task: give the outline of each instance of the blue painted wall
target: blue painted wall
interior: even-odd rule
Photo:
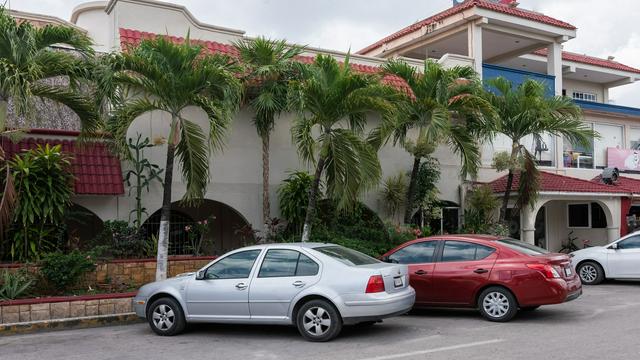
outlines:
[[[489,64],[483,64],[483,80],[499,77],[503,77],[511,81],[514,86],[517,86],[529,78],[544,83],[547,88],[547,95],[552,97],[555,93],[555,77],[550,75],[520,70]]]

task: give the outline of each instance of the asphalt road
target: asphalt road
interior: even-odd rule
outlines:
[[[430,310],[387,320],[368,329],[345,328],[340,337],[329,343],[310,343],[303,340],[294,328],[266,326],[199,325],[191,328],[185,334],[171,338],[155,336],[145,324],[62,331],[0,337],[0,360],[107,359],[225,359],[305,359],[340,360],[434,359],[493,360],[588,359],[609,360],[640,359],[640,282],[615,282],[593,287],[586,287],[582,297],[572,302],[560,305],[543,307],[533,312],[520,314],[510,323],[502,324],[486,322],[475,311],[457,310]]]

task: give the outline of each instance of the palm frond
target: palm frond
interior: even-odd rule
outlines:
[[[176,154],[182,166],[182,173],[183,177],[186,181],[186,191],[183,200],[188,204],[203,198],[209,181],[209,162],[207,140],[206,136],[199,125],[185,119],[180,119],[179,123],[180,135],[180,139],[176,147]]]

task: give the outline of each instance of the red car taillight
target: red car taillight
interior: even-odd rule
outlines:
[[[560,278],[560,276],[556,269],[550,265],[537,263],[533,263],[529,264],[526,264],[527,267],[531,269],[536,270],[540,272],[547,278]]]
[[[368,281],[365,293],[373,293],[384,292],[385,288],[383,279],[381,275],[374,275],[376,276],[371,276]]]

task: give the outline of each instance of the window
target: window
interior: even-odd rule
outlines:
[[[540,255],[549,253],[549,251],[545,249],[529,244],[523,241],[518,240],[509,238],[505,239],[498,240],[499,243],[519,252],[523,254],[530,255]]]
[[[582,144],[574,144],[570,141],[564,138],[563,143],[563,166],[569,168],[583,168],[592,169],[594,166],[594,146],[593,139],[586,147]],[[594,125],[588,125],[591,127]]]
[[[640,128],[638,127],[630,127],[627,132],[628,138],[629,148],[632,149],[636,150],[640,149]]]
[[[590,223],[590,204],[586,203],[580,204],[568,204],[568,227],[573,228],[589,228],[591,224]]]
[[[459,241],[446,241],[444,246],[442,258],[442,262],[469,261],[485,259],[495,251],[493,248],[477,244]]]
[[[600,134],[600,138],[594,140],[594,148],[595,166],[598,168],[603,168],[607,167],[607,148],[623,148],[623,127],[618,125],[594,124],[594,131]]]
[[[323,254],[333,258],[347,265],[352,266],[365,265],[378,263],[379,261],[369,256],[354,250],[340,246],[324,246],[313,249]]]
[[[605,213],[601,206],[597,203],[591,203],[591,227],[594,228],[606,228],[607,226],[607,222]]]
[[[578,91],[573,91],[572,95],[573,99],[580,100],[595,102],[597,102],[597,95],[593,93]]]
[[[555,166],[555,143],[556,143],[554,135],[547,133],[543,133],[538,135],[528,135],[521,139],[521,145],[526,146],[529,152],[534,155],[536,163],[541,166]]]
[[[311,276],[318,274],[318,266],[315,262],[305,255],[297,251],[283,249],[281,250],[268,250],[263,261],[259,272],[258,277],[262,278],[275,277]]]
[[[619,242],[618,243],[618,248],[621,249],[640,249],[640,236],[635,236],[628,238]]]
[[[433,262],[435,249],[437,245],[437,241],[424,241],[407,246],[397,251],[389,256],[389,260],[394,263],[405,264],[410,264],[429,263]]]
[[[220,260],[212,265],[206,270],[205,279],[235,279],[248,278],[251,272],[253,265],[261,250],[249,250],[232,254]]]

